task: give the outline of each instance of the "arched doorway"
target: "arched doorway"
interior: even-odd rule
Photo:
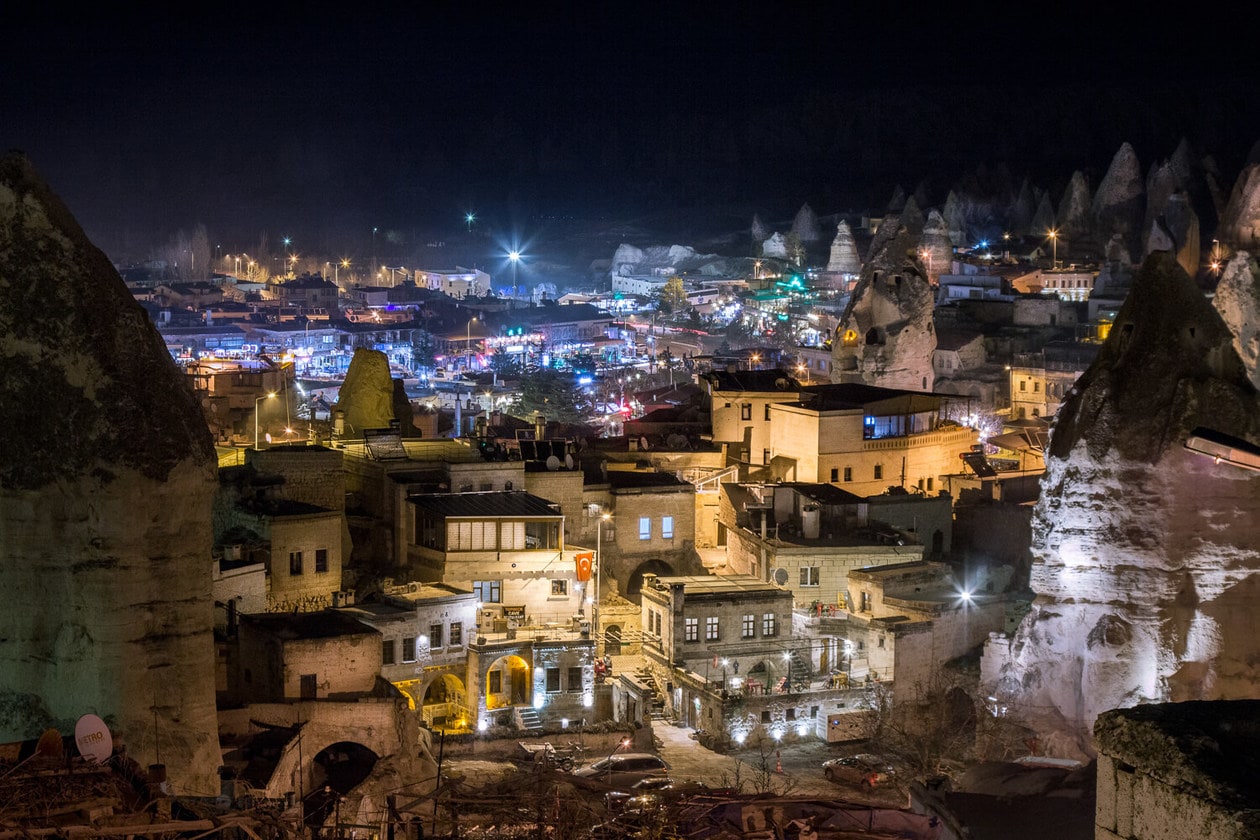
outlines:
[[[436,676],[426,687],[421,704],[421,715],[426,725],[436,731],[461,731],[471,727],[472,716],[467,699],[467,693],[463,681],[453,674],[445,673]]]
[[[604,630],[604,650],[607,655],[620,655],[622,642],[622,629],[620,625],[607,625]]]
[[[532,696],[529,664],[518,655],[508,655],[494,661],[487,670],[485,678],[484,692],[487,710],[530,704]]]
[[[358,743],[344,741],[332,744],[317,753],[312,762],[312,791],[304,797],[305,824],[311,828],[318,828],[339,817],[339,801],[369,776],[380,757],[374,751]]]
[[[640,599],[644,576],[650,574],[661,576],[671,576],[675,574],[675,570],[666,562],[656,559],[652,559],[640,564],[631,575],[627,583],[626,596],[637,603]]]

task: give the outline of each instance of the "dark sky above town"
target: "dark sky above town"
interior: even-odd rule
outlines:
[[[162,11],[48,8],[22,11],[0,55],[0,144],[23,150],[110,256],[136,256],[177,230],[204,223],[226,251],[287,235],[339,252],[363,248],[372,228],[457,231],[470,209],[484,226],[519,231],[553,218],[748,226],[753,210],[771,220],[791,217],[804,202],[821,214],[883,207],[895,187],[928,183],[939,203],[954,180],[982,165],[1003,166],[1054,191],[1078,168],[1099,177],[1122,142],[1132,142],[1144,166],[1171,154],[1181,136],[1215,157],[1232,178],[1260,135],[1260,119],[1244,80],[1254,68],[1248,55],[1224,52],[1226,21],[1154,20],[1152,8],[1131,11],[1000,6],[815,3],[422,3],[392,13],[351,4],[333,13],[318,9],[165,6]]]

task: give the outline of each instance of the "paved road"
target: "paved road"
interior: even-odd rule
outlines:
[[[906,793],[893,785],[872,791],[857,786],[830,782],[823,775],[821,765],[826,759],[851,754],[855,751],[818,741],[810,741],[782,746],[776,753],[771,741],[763,748],[753,745],[725,755],[713,752],[689,737],[692,731],[663,721],[654,721],[653,733],[659,744],[658,752],[672,766],[671,775],[682,780],[697,781],[713,787],[735,787],[746,793],[770,792],[781,795],[814,796],[884,807],[902,808],[908,805]],[[474,787],[492,784],[515,770],[515,765],[505,760],[467,757],[446,760],[443,772],[461,775]]]

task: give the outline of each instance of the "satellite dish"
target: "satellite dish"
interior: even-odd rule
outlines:
[[[566,453],[564,462],[566,468],[570,470],[574,468],[574,460],[571,454]]]
[[[109,759],[112,754],[112,736],[105,722],[99,717],[93,714],[84,714],[77,722],[75,728],[75,741],[81,755],[90,763],[99,764]]]
[[[559,470],[561,463],[558,457],[552,455],[547,458],[546,463],[547,469],[551,471]]]
[[[35,754],[39,755],[59,757],[63,755],[63,741],[60,731],[50,728],[43,732],[36,745]]]
[[[649,444],[647,439],[645,436],[641,436],[639,441],[639,445],[641,450],[649,450]]]
[[[775,583],[780,586],[784,586],[787,584],[789,576],[787,570],[783,568],[776,568],[773,574],[773,578]]]

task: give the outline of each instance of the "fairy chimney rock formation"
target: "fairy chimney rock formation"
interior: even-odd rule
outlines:
[[[833,339],[832,360],[832,381],[837,382],[857,382],[884,387],[918,391],[931,391],[934,380],[932,357],[937,343],[933,323],[933,293],[918,256],[916,233],[903,227],[864,268]]]
[[[920,259],[927,270],[929,282],[935,285],[940,275],[950,273],[952,267],[953,247],[944,218],[937,210],[931,210],[924,226],[919,252]]]
[[[1053,429],[1040,496],[1033,514],[1033,607],[1010,642],[990,646],[1001,665],[990,664],[988,673],[997,676],[987,688],[1009,706],[1012,715],[1036,729],[1050,754],[1080,757],[1091,754],[1089,731],[1101,712],[1142,703],[1260,696],[1260,639],[1255,618],[1260,595],[1260,474],[1188,450],[1184,443],[1197,428],[1260,444],[1260,397],[1236,348],[1235,335],[1170,253],[1157,251],[1145,260],[1101,352],[1064,402]]]
[[[344,421],[343,434],[349,438],[362,438],[365,430],[388,428],[395,417],[393,405],[394,389],[388,358],[382,351],[365,348],[356,348],[348,368],[345,379],[339,391],[335,411],[340,413]]]
[[[1131,145],[1125,142],[1115,155],[1094,196],[1092,210],[1095,229],[1095,240],[1105,242],[1117,235],[1121,237],[1131,257],[1140,254],[1145,206],[1144,187],[1140,164]]]
[[[215,704],[210,511],[218,469],[209,432],[193,393],[155,328],[103,253],[91,244],[73,217],[20,152],[0,157],[0,420],[22,443],[0,447],[0,572],[8,597],[0,619],[0,743],[36,737],[48,726],[69,735],[79,717],[89,712],[103,718],[128,757],[142,766],[162,762],[176,792],[201,796],[217,794],[220,759]]]
[[[861,272],[861,262],[857,252],[856,243],[850,228],[845,221],[840,221],[837,226],[836,234],[831,245],[827,271],[832,272],[856,275]]]

